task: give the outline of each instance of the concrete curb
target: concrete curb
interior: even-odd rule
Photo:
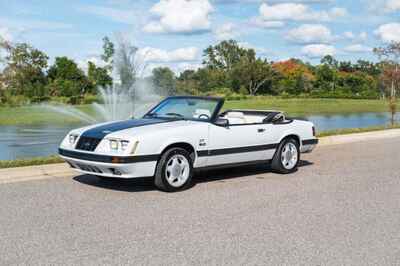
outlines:
[[[21,167],[4,169],[0,169],[0,184],[19,182],[25,181],[46,179],[50,178],[74,176],[74,171],[71,170],[68,165],[64,163],[54,164],[33,166]]]
[[[61,177],[71,177],[77,174],[76,172],[70,169],[68,165],[64,163],[56,164],[33,166],[13,168],[4,169],[0,169],[0,184],[46,179]],[[325,146],[345,144],[350,143],[367,141],[391,138],[400,137],[400,129],[389,129],[391,130],[386,130],[352,134],[331,136],[321,138],[318,147]]]
[[[391,138],[400,137],[400,129],[389,129],[387,130],[375,131],[360,133],[349,134],[324,137],[320,138],[319,146],[337,145],[342,144],[358,142],[375,140]]]

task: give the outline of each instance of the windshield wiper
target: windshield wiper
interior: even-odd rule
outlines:
[[[170,116],[174,116],[180,118],[184,118],[184,116],[180,114],[176,113],[167,113],[164,115]]]
[[[151,114],[146,114],[145,117],[148,117],[153,118],[158,116],[157,113],[149,113]]]

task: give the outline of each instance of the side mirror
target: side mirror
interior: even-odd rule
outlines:
[[[224,127],[228,127],[229,125],[229,120],[224,118],[219,118],[215,121],[215,125]]]

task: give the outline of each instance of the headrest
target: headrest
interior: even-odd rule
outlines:
[[[201,115],[208,115],[206,116],[211,117],[211,114],[209,110],[205,109],[196,109],[195,112],[194,116],[197,117],[199,117]]]

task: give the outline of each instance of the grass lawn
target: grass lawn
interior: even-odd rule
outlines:
[[[277,110],[284,111],[291,115],[329,114],[344,114],[351,113],[374,112],[386,112],[389,110],[387,102],[382,100],[365,100],[343,99],[317,99],[311,98],[307,99],[285,99],[269,97],[257,97],[253,99],[234,101],[229,101],[225,103],[225,109],[231,109],[235,108],[242,109],[252,109]]]
[[[387,102],[380,100],[362,100],[340,99],[285,99],[270,97],[255,97],[251,99],[232,101],[226,101],[224,109],[253,109],[280,110],[284,111],[290,115],[331,114],[361,113],[362,112],[384,112],[388,111],[388,106]],[[55,124],[77,123],[79,119],[73,118],[38,107],[30,106],[25,107],[18,107],[14,108],[4,107],[0,107],[0,125],[11,125],[24,124],[29,125],[42,123]],[[89,105],[76,106],[79,110],[89,113],[93,110]]]
[[[25,107],[0,107],[0,125],[19,125],[17,124],[26,125],[43,124],[43,123],[59,125],[63,124],[67,124],[78,123],[79,121],[78,119],[49,110],[43,108],[38,106],[27,106]],[[75,106],[80,110],[90,114],[92,108],[88,105],[82,105],[80,106]]]

